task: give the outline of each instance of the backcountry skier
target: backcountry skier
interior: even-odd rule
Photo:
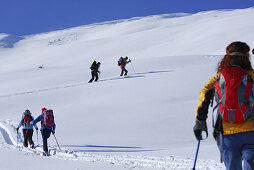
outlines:
[[[254,102],[253,87],[254,73],[250,58],[250,48],[246,43],[237,41],[239,42],[234,42],[227,46],[225,57],[218,63],[217,72],[206,84],[203,88],[200,93],[198,106],[196,112],[196,121],[193,129],[196,137],[199,141],[203,130],[208,135],[206,120],[208,116],[208,110],[210,103],[213,99],[213,95],[215,97],[217,112],[216,116],[217,118],[214,123],[213,121],[214,131],[213,135],[217,142],[217,144],[221,154],[221,161],[223,161],[227,170],[242,170],[242,166],[246,170],[254,170],[254,129],[253,125],[254,121],[253,119],[254,113],[253,106]]]
[[[30,148],[34,148],[34,143],[32,139],[33,133],[33,125],[34,127],[38,132],[38,128],[36,124],[34,125],[30,124],[32,123],[30,122],[34,120],[33,116],[31,116],[31,112],[29,110],[25,110],[23,113],[22,118],[16,130],[17,130],[18,133],[18,131],[21,126],[23,126],[23,133],[24,141],[23,143],[24,147],[28,147],[28,141],[30,145]]]
[[[33,121],[30,123],[34,124],[39,123],[37,122],[41,121],[41,133],[43,141],[43,155],[45,156],[50,156],[48,148],[47,140],[50,136],[51,132],[54,134],[55,133],[55,129],[56,127],[54,119],[53,110],[49,109],[49,110],[45,108],[42,108],[42,114],[39,116]]]
[[[128,73],[128,72],[125,67],[127,63],[131,62],[130,58],[128,62],[128,57],[126,56],[127,57],[122,58],[124,57],[120,57],[120,59],[118,61],[118,65],[119,65],[121,69],[121,73],[120,76],[127,75]]]
[[[94,61],[93,62],[91,65],[90,70],[91,68],[91,73],[92,77],[88,83],[89,83],[93,82],[94,78],[96,82],[99,78],[98,72],[99,73],[100,73],[99,69],[101,64],[100,62],[96,63],[98,62]]]

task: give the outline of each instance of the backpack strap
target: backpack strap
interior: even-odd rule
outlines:
[[[219,101],[215,106],[214,108],[213,105],[215,97],[216,85],[216,84],[219,80],[220,79],[220,75],[219,75],[216,80],[216,83],[214,84],[212,94],[211,107],[213,107],[213,111],[211,112],[214,113],[214,112],[218,107],[221,103],[222,101],[222,99],[219,100]],[[214,124],[214,119],[213,122]]]
[[[249,104],[252,106],[251,109],[252,107],[251,112],[252,113],[251,116],[253,123],[253,128],[254,126],[254,104],[250,104],[252,103]]]

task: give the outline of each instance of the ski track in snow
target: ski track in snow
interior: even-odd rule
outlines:
[[[48,91],[61,89],[73,87],[80,86],[87,84],[87,82],[82,82],[73,84],[65,85],[54,87],[47,88],[34,90],[21,92],[13,93],[12,94],[0,95],[0,98],[11,97],[22,95],[25,95],[35,93]]]
[[[38,89],[28,91],[12,93],[10,94],[0,95],[0,98],[12,97],[22,95],[26,95],[40,92],[44,92],[49,91],[63,89],[67,88],[71,88],[81,86],[90,84],[87,82],[79,82],[77,83],[69,84],[53,87]],[[170,72],[173,70],[170,70],[166,71],[151,71],[142,73],[138,73],[132,74],[125,76],[122,77],[118,76],[102,79],[97,82],[97,83],[100,82],[116,80],[128,79],[133,78],[140,78],[144,77],[148,74],[152,74],[165,73]]]
[[[128,169],[139,168],[144,168],[167,169],[177,170],[184,169],[192,169],[194,160],[191,158],[182,158],[174,156],[163,157],[159,157],[146,155],[133,155],[101,154],[85,152],[68,149],[61,147],[60,151],[57,146],[51,146],[49,147],[52,160],[53,159],[70,160],[75,160],[91,162],[108,163],[118,166],[123,166]],[[7,148],[21,152],[24,152],[24,155],[31,155],[42,156],[42,146],[37,145],[36,149],[22,148],[23,137],[19,132],[17,138],[13,136],[17,136],[16,130],[17,124],[9,120],[0,121],[0,132],[3,137],[2,141],[0,135],[0,148]],[[198,160],[196,165],[196,169],[209,170],[215,170],[224,169],[224,166],[217,161],[213,160]],[[16,144],[18,139],[18,145]]]

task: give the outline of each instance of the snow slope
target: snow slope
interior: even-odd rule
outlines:
[[[247,42],[250,46],[254,47],[253,32],[253,24],[254,8],[238,10],[201,12],[196,14],[168,14],[108,22],[95,24],[64,30],[28,36],[13,44],[13,48],[0,48],[0,104],[1,108],[0,119],[0,147],[1,169],[34,169],[35,165],[40,169],[45,169],[44,164],[48,165],[48,169],[192,169],[197,142],[194,138],[192,130],[198,95],[200,90],[204,84],[215,72],[216,65],[224,53],[225,48],[230,42],[239,40]],[[42,157],[41,136],[34,135],[35,143],[39,146],[34,150],[22,148],[22,140],[21,129],[17,137],[15,129],[25,109],[30,109],[34,117],[38,116],[42,107],[54,109],[57,124],[56,135],[61,147],[59,151],[53,135],[49,140],[52,157]],[[201,143],[197,169],[224,169],[223,165],[219,163],[219,153],[213,138],[210,117],[208,121],[209,127],[209,138]],[[88,84],[90,77],[89,66],[94,59],[102,62],[100,81],[96,83]],[[129,56],[133,62],[127,65],[129,76],[119,78],[120,70],[117,65],[117,61],[120,56]],[[28,166],[21,163],[32,160],[34,165]],[[44,68],[37,68],[43,64]]]

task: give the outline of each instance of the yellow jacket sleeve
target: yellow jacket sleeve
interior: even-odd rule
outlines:
[[[200,94],[198,100],[198,105],[196,111],[196,118],[200,120],[206,120],[207,118],[208,112],[208,108],[213,97],[213,88],[219,75],[220,74],[215,74],[205,85],[200,92]]]

